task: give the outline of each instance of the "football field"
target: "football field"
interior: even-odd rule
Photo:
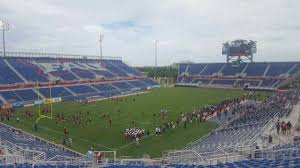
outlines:
[[[207,134],[218,126],[214,123],[210,122],[196,124],[196,123],[188,124],[186,129],[182,124],[177,125],[175,129],[170,129],[160,136],[153,135],[155,131],[155,127],[160,126],[162,121],[160,114],[160,109],[166,109],[168,113],[165,119],[166,122],[175,121],[183,113],[191,112],[206,105],[218,103],[226,99],[240,96],[244,92],[237,90],[209,89],[193,88],[159,88],[151,90],[149,93],[125,97],[120,100],[104,100],[88,104],[76,102],[66,102],[53,104],[53,119],[44,118],[38,121],[39,128],[38,131],[33,131],[33,126],[38,117],[38,107],[30,108],[34,113],[33,117],[27,117],[24,113],[25,109],[19,109],[16,114],[20,119],[19,123],[15,120],[6,123],[22,129],[33,134],[44,138],[50,141],[60,144],[62,143],[64,126],[68,129],[69,135],[72,139],[72,145],[70,148],[79,152],[84,153],[91,147],[95,150],[113,150],[117,151],[118,156],[142,157],[144,154],[148,154],[152,157],[157,157],[161,156],[161,152],[165,150],[181,149],[191,142]],[[137,128],[148,130],[151,136],[145,138],[140,141],[140,146],[124,138],[124,132],[126,128],[131,128],[133,122]],[[58,113],[64,115],[65,121],[59,122],[55,119]],[[72,119],[75,115],[81,118],[81,124],[74,124]]]

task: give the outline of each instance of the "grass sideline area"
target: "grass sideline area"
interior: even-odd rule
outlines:
[[[38,124],[40,128],[37,132],[33,131],[33,126],[38,116],[38,107],[31,107],[35,114],[33,118],[26,117],[24,113],[24,109],[17,110],[17,115],[20,119],[19,123],[14,119],[5,123],[24,130],[28,132],[59,144],[62,143],[63,132],[64,126],[70,131],[69,135],[73,141],[71,149],[85,154],[88,149],[92,147],[96,150],[116,150],[119,157],[120,156],[142,157],[144,154],[148,154],[152,157],[161,157],[161,151],[177,149],[181,149],[189,143],[198,139],[207,134],[217,127],[217,124],[212,122],[188,124],[188,128],[184,128],[183,124],[178,125],[175,129],[169,130],[161,136],[153,136],[147,137],[141,140],[139,146],[124,139],[124,133],[125,129],[130,127],[131,121],[135,122],[137,127],[149,130],[151,134],[154,134],[155,128],[160,125],[160,120],[159,113],[161,109],[166,109],[170,112],[167,117],[167,121],[176,121],[177,117],[184,113],[191,112],[196,108],[200,108],[206,105],[218,103],[228,98],[237,97],[245,93],[239,90],[207,89],[208,88],[159,88],[151,90],[148,94],[144,94],[126,97],[123,101],[107,100],[98,101],[92,104],[87,104],[76,102],[66,102],[53,104],[53,118],[58,112],[62,112],[66,115],[75,113],[85,115],[88,110],[92,120],[90,124],[78,126],[76,124],[75,127],[71,121],[66,121],[57,125],[55,119],[41,119]],[[103,117],[104,114],[109,114],[112,122],[110,126],[108,119]],[[153,116],[154,112],[158,115]]]

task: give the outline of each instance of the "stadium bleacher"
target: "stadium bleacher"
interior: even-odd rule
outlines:
[[[4,59],[0,59],[0,83],[3,85],[9,84],[20,83],[25,82],[22,79],[9,68]]]
[[[28,154],[30,151],[35,151],[45,155],[45,160],[48,160],[58,155],[60,156],[77,158],[81,157],[81,155],[75,152],[70,151],[59,147],[37,138],[32,136],[28,134],[25,134],[17,130],[15,130],[11,128],[4,125],[0,124],[1,144],[6,144],[6,146],[12,150],[28,150]],[[28,157],[33,157],[29,155]]]
[[[213,159],[232,156],[237,159],[240,155],[235,155],[237,151],[242,151],[243,149],[255,151],[253,156],[249,159],[269,159],[263,162],[256,160],[251,162],[268,164],[270,159],[277,163],[281,159],[288,159],[297,157],[300,158],[300,150],[299,146],[300,142],[294,142],[282,145],[275,146],[270,149],[256,149],[259,136],[265,130],[267,126],[273,125],[272,119],[285,116],[291,112],[293,104],[298,104],[300,91],[294,90],[296,91],[290,91],[283,93],[278,93],[269,98],[266,102],[258,104],[254,102],[250,102],[234,107],[228,115],[220,117],[224,125],[212,132],[210,134],[191,144],[183,151],[173,152],[175,151],[170,152],[168,156],[171,162],[179,164],[182,163],[194,164],[196,163],[209,164]],[[232,166],[241,166],[241,163],[247,162],[251,163],[247,160],[248,155],[238,160],[246,160],[233,163],[225,163]],[[224,164],[214,165],[217,166],[224,166]]]
[[[289,79],[294,75],[299,73],[300,67],[300,62],[268,62],[270,63],[262,62],[257,62],[255,63],[243,63],[239,64],[233,63],[209,63],[207,64],[203,63],[197,64],[180,64],[179,69],[177,83],[178,86],[187,86],[189,85],[194,86],[198,84],[207,84],[206,86],[211,87],[215,85],[221,86],[220,85],[236,87],[243,87],[246,83],[251,84],[247,86],[254,87],[271,88],[275,88],[280,85],[280,83]],[[195,81],[197,78],[197,82]]]
[[[33,101],[42,98],[59,97],[63,100],[68,100],[83,99],[94,96],[103,97],[107,97],[117,95],[130,91],[134,92],[137,89],[143,90],[149,87],[155,87],[159,84],[151,79],[144,77],[142,73],[135,69],[125,64],[120,60],[94,60],[92,61],[84,59],[36,58],[10,57],[12,58],[0,58],[0,65],[3,65],[1,73],[4,77],[0,79],[0,85],[6,89],[0,91],[0,104],[7,102],[23,102]],[[282,99],[286,94],[292,94],[292,92],[286,92],[279,96],[275,95],[270,98],[268,102],[260,104],[252,103],[240,105],[237,109],[233,109],[229,112],[230,120],[227,116],[223,118],[226,125],[213,131],[208,135],[204,137],[199,141],[191,144],[184,150],[196,152],[203,161],[229,154],[235,149],[242,146],[252,148],[257,137],[263,130],[270,120],[276,116],[282,116],[288,114],[291,109],[287,108],[290,98]],[[247,63],[238,65],[218,63],[214,64],[184,64],[180,65],[177,83],[209,86],[214,85],[243,86],[247,84],[251,86],[268,87],[276,87],[280,83],[300,71],[300,63],[288,62],[290,63]],[[170,156],[170,158],[174,157],[179,160],[173,164],[148,165],[144,164],[133,165],[129,164],[122,165],[118,164],[107,165],[103,167],[119,168],[126,167],[133,168],[142,167],[149,168],[168,167],[181,168],[204,167],[275,167],[300,166],[300,142],[285,144],[272,147],[272,158],[266,157],[263,150],[257,150],[253,158],[212,165],[193,165],[194,161],[194,157],[180,158],[185,156]],[[1,143],[9,147],[26,151],[40,153],[45,156],[44,160],[50,160],[58,156],[62,156],[66,158],[82,158],[80,154],[60,147],[38,138],[13,129],[4,125],[0,125]],[[34,165],[30,163],[29,164],[5,165],[7,167],[60,167],[47,163]],[[61,165],[63,167],[88,167],[77,163],[73,164]],[[47,85],[55,79],[56,84]],[[67,82],[61,85],[60,82]],[[28,155],[29,159],[33,156]],[[236,116],[243,113],[243,115]]]
[[[54,57],[31,53],[21,53],[26,56],[19,57],[20,53],[9,53],[11,57],[0,57],[0,85],[2,88],[0,91],[1,104],[7,102],[30,101],[38,100],[38,97],[45,98],[49,98],[51,89],[51,97],[60,97],[64,100],[84,99],[88,97],[97,95],[106,97],[120,94],[124,91],[131,91],[142,90],[156,86],[159,84],[151,79],[147,79],[141,72],[127,65],[117,58],[104,59],[102,60],[96,58],[78,57]],[[50,82],[56,82],[56,85],[51,84],[51,88],[46,85]],[[82,81],[87,81],[83,84],[77,84]],[[87,84],[92,81],[98,81],[95,83]],[[35,55],[31,58],[30,54]],[[105,84],[100,83],[104,80]]]
[[[41,92],[43,96],[47,98],[54,97],[60,97],[71,96],[72,94],[67,90],[63,87],[53,87],[51,88],[40,88],[39,90],[40,94]]]

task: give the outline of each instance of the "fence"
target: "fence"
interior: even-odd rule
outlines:
[[[82,59],[87,60],[85,59],[96,60],[102,60],[100,59],[109,60],[122,60],[122,57],[117,57],[105,56],[99,57],[101,56],[89,55],[82,55],[66,54],[48,53],[43,53],[25,52],[6,52],[6,58],[12,57],[16,57],[33,58],[47,58],[64,59]],[[0,57],[4,57],[4,53],[2,52],[0,52]]]

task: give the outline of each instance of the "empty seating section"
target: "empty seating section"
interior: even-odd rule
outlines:
[[[0,94],[6,101],[11,102],[22,101],[22,99],[17,95],[16,95],[14,91],[1,91]]]
[[[205,68],[206,64],[191,64],[188,66],[188,70],[187,71],[189,75],[199,75],[203,68]]]
[[[129,83],[138,88],[145,88],[148,86],[140,81],[130,81],[127,83]]]
[[[207,64],[206,68],[199,74],[201,75],[205,75],[209,76],[207,75],[212,75],[219,72],[224,65],[225,64],[219,63],[209,63],[211,64]]]
[[[0,84],[6,84],[25,83],[17,74],[18,72],[23,77],[30,82],[48,82],[52,76],[59,78],[66,81],[78,80],[83,79],[94,79],[102,77],[110,79],[112,78],[134,76],[144,76],[141,72],[136,69],[129,66],[120,60],[92,60],[84,59],[62,58],[32,58],[14,57],[9,58],[0,58]],[[7,61],[17,72],[17,73],[13,71],[10,67],[5,61]]]
[[[144,163],[137,164],[131,163],[133,164],[121,165],[110,165],[105,167],[108,168],[165,168],[163,167],[170,168],[252,168],[256,167],[263,168],[276,167],[280,168],[291,167],[297,168],[295,167],[300,167],[300,158],[295,157],[297,158],[290,157],[292,158],[288,158],[284,159],[283,158],[275,159],[268,159],[254,160],[256,159],[238,161],[234,162],[223,163],[219,163],[215,165],[195,165],[175,164],[156,165],[142,164]]]
[[[105,97],[115,96],[120,94],[122,93],[118,90],[113,90],[111,91],[101,92],[100,95],[104,97]]]
[[[246,72],[247,76],[263,76],[269,64],[267,63],[249,63],[247,68],[246,69],[245,74]]]
[[[8,91],[4,91],[0,92],[0,93],[5,100],[9,102],[23,101],[36,100],[38,96],[37,95],[32,89],[25,89],[27,90],[22,90]]]
[[[185,78],[184,81],[186,83],[190,83],[194,80],[191,78]]]
[[[270,66],[270,67],[266,75],[269,76],[278,76],[282,74],[286,74],[292,67],[293,69],[293,66],[297,64],[294,63],[272,63]]]
[[[4,59],[0,59],[0,84],[4,85],[9,84],[18,83],[22,83],[23,81],[16,73],[12,71],[4,61]]]
[[[39,67],[31,62],[26,60],[27,59],[21,58],[18,58],[14,59],[7,59],[10,64],[27,80],[33,82],[45,82],[49,81],[48,78],[48,74],[45,74],[43,70]]]
[[[200,79],[198,83],[201,84],[209,84],[211,80],[204,79]]]
[[[282,168],[289,167],[295,167],[295,168],[300,166],[300,158],[292,158],[282,159],[283,158],[274,160],[269,159],[253,160],[255,159],[249,160],[245,160],[229,163],[220,163],[216,165],[201,165],[197,166],[193,165],[185,165],[175,164],[167,165],[167,167],[172,168],[248,168],[261,167],[265,168],[274,167]],[[140,166],[141,168],[144,167],[149,167],[147,166]],[[119,167],[122,168],[122,166]],[[131,167],[134,168],[134,166]],[[130,167],[129,165],[128,168]],[[113,167],[116,168],[118,167]]]
[[[126,82],[115,82],[113,83],[112,84],[112,85],[120,89],[121,90],[127,90],[133,88],[131,85]]]
[[[225,85],[233,85],[235,82],[235,80],[213,80],[212,84],[216,84]]]
[[[5,167],[2,167],[0,163],[0,168],[87,168],[91,167],[87,164],[86,165],[84,164],[79,164],[73,163],[75,164],[69,163],[63,163],[65,162],[59,163],[55,163],[56,162],[52,163],[36,163],[35,165],[27,164],[29,163],[25,164],[17,164],[5,165]]]
[[[39,140],[27,134],[24,134],[18,131],[14,131],[7,127],[3,125],[0,125],[0,130],[1,140],[7,142],[14,144],[14,148],[15,146],[17,147],[26,150],[26,149],[30,150],[34,150],[42,153],[42,152],[46,154],[46,159],[48,160],[52,158],[57,155],[59,155],[67,157],[79,157],[77,156],[79,155],[69,151],[63,150],[53,145],[47,143],[47,142]]]
[[[60,78],[63,80],[66,81],[78,80],[78,78],[69,71],[67,70],[59,70],[55,71],[49,73],[55,77]]]
[[[277,82],[279,81],[277,80],[269,79],[267,80],[263,80],[262,84],[261,85],[261,86],[270,87]]]
[[[297,66],[292,69],[289,73],[290,74],[295,74],[298,73],[296,74],[300,73],[300,65],[298,64]]]
[[[117,90],[109,84],[93,84],[95,85],[91,85],[96,88],[101,92],[105,92],[115,90]]]
[[[254,80],[237,80],[239,81],[235,84],[241,86],[246,86],[244,85],[249,84],[251,86],[258,86],[260,83],[260,81]]]
[[[84,79],[95,79],[95,75],[89,71],[84,69],[76,68],[72,68],[71,71],[73,72],[81,78]]]
[[[78,58],[78,59],[72,57],[64,58],[36,57],[14,57],[0,58],[0,85],[12,90],[7,91],[7,90],[0,91],[0,104],[6,102],[29,101],[37,100],[39,98],[50,98],[50,88],[45,87],[45,84],[58,80],[58,84],[51,88],[51,97],[61,97],[63,101],[68,100],[72,100],[86,98],[96,95],[109,96],[121,94],[125,93],[121,91],[129,91],[136,92],[139,88],[142,89],[149,87],[159,86],[159,84],[148,78],[144,77],[143,73],[134,68],[127,65],[120,60],[108,59],[99,60],[99,59]],[[110,79],[109,83],[95,84],[86,84],[86,82],[92,83],[94,79],[100,79],[105,80]],[[43,87],[38,89],[32,90],[32,84],[36,82],[41,83]],[[123,77],[129,77],[135,79],[134,81],[126,82],[128,81],[118,82],[118,80],[124,80]],[[23,89],[19,88],[18,84],[29,84]],[[85,84],[78,84],[80,82]]]
[[[36,100],[38,99],[38,95],[31,89],[27,89],[25,90],[16,90],[15,92],[21,99],[25,101]]]
[[[226,64],[223,70],[222,69],[222,74],[225,76],[235,76],[236,74],[240,74],[244,69],[246,65],[246,63],[239,64],[235,64],[229,63],[231,64]]]
[[[199,79],[195,79],[191,82],[194,84],[196,84],[201,80]]]
[[[129,66],[128,66],[121,61],[119,60],[112,60],[111,63],[127,72],[134,75],[135,76],[143,76],[143,74],[135,69]]]
[[[82,94],[95,93],[96,91],[89,86],[87,85],[76,85],[74,86],[70,86],[66,87],[68,88],[73,92],[77,94]]]
[[[268,63],[264,62],[258,63],[243,63],[239,64],[233,63],[224,63],[192,64],[194,63],[189,64],[185,63],[179,65],[177,83],[178,86],[182,85],[183,86],[192,85],[194,86],[202,83],[198,81],[200,80],[195,80],[195,78],[202,77],[201,82],[204,78],[207,82],[213,80],[210,84],[210,86],[217,85],[231,85],[234,87],[239,87],[243,86],[247,83],[250,84],[250,87],[262,87],[275,88],[280,85],[281,81],[288,80],[293,74],[300,74],[300,62],[272,62]],[[263,82],[261,85],[261,81]]]
[[[100,63],[102,63],[102,66],[106,67],[104,68],[111,70],[109,71],[116,75],[122,77],[128,77],[127,73],[123,70],[113,65],[110,61],[104,60]]]
[[[145,83],[149,86],[158,86],[159,84],[157,82],[150,79],[144,79],[146,80],[143,80],[141,81]]]
[[[105,78],[112,79],[110,78],[115,78],[116,76],[110,72],[105,70],[91,70],[98,75],[99,75]]]
[[[71,96],[72,94],[68,91],[62,87],[54,87],[50,88],[41,88],[37,90],[44,95],[44,97],[48,98],[53,97],[62,97]]]
[[[179,70],[179,75],[181,75],[185,72],[188,65],[189,64],[181,64],[180,63],[179,68],[178,72]]]

